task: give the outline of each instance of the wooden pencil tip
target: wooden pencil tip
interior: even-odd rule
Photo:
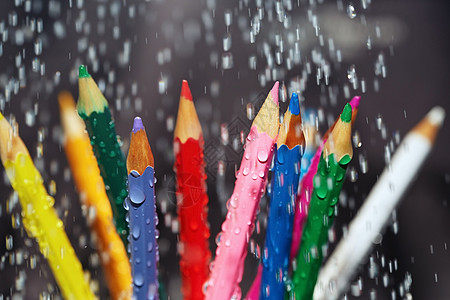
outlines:
[[[300,114],[299,99],[297,94],[296,93],[292,93],[292,94],[289,105],[289,109],[290,113],[294,115],[298,115]]]
[[[279,86],[279,82],[277,81],[274,85],[270,92],[270,93],[272,97],[273,102],[277,105],[278,105],[279,101],[278,102]]]
[[[140,117],[135,117],[134,119],[132,132],[135,133],[140,130],[145,130],[142,120]]]
[[[86,67],[84,65],[80,65],[79,70],[79,78],[90,78],[91,76],[88,72]]]
[[[187,81],[185,80],[182,81],[181,97],[183,97],[188,100],[193,101],[192,95]]]
[[[353,97],[349,103],[351,105],[352,109],[353,110],[358,108],[360,103],[361,98],[360,96],[357,96]]]

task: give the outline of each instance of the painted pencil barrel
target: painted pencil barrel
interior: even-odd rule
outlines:
[[[158,221],[156,210],[154,188],[154,169],[149,165],[141,176],[136,171],[132,171],[128,176],[129,194],[125,201],[125,207],[128,211],[127,219],[130,225],[130,245],[133,281],[133,293],[136,300],[146,299],[159,299],[158,290],[158,277],[157,264],[159,260],[158,246],[156,241],[159,234],[156,228]]]
[[[67,299],[95,299],[93,292],[89,289],[89,284],[85,278],[81,264],[77,257],[73,248],[64,230],[64,226],[53,207],[54,199],[48,195],[43,184],[43,180],[39,172],[35,167],[29,155],[22,153],[18,153],[14,161],[7,160],[5,163],[5,169],[13,187],[17,191],[22,208],[23,224],[29,236],[37,240],[41,252],[48,261],[54,276],[62,292],[63,296]]]
[[[286,145],[281,145],[278,149],[276,153],[275,165],[272,186],[272,194],[269,212],[265,246],[262,256],[263,266],[261,286],[260,299],[283,299],[285,291],[285,280],[289,267],[289,258],[292,236],[292,230],[294,214],[295,202],[300,174],[300,169],[301,151],[299,145],[290,150]]]

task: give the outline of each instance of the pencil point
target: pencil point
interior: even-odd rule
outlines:
[[[300,114],[299,99],[297,94],[296,93],[292,93],[292,94],[289,105],[289,111],[294,115],[298,115]]]
[[[441,126],[445,118],[445,116],[446,114],[444,109],[440,106],[436,106],[432,108],[427,115],[427,117],[430,121],[432,124],[436,125]]]
[[[140,130],[144,130],[144,126],[141,118],[139,117],[135,117],[134,120],[132,132],[135,133]]]
[[[360,102],[361,98],[360,96],[356,96],[354,97],[353,97],[349,103],[351,106],[353,110],[359,107]]]
[[[90,78],[91,76],[88,72],[86,67],[84,65],[80,65],[79,70],[79,78]]]
[[[347,103],[344,108],[341,115],[341,120],[346,123],[349,123],[351,121],[352,113],[352,108],[350,104],[348,103]]]
[[[273,102],[278,105],[278,100],[279,86],[279,82],[277,81],[274,85],[270,92],[272,97]]]
[[[188,100],[193,101],[192,95],[187,81],[185,80],[183,80],[182,83],[181,96],[187,99]]]

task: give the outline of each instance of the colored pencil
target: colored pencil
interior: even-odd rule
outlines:
[[[0,112],[0,157],[12,186],[18,194],[22,210],[22,220],[28,235],[37,240],[42,255],[48,260],[50,267],[65,299],[95,299],[83,272],[82,266],[64,230],[64,225],[53,206],[55,201],[47,192],[43,184],[43,180],[39,172],[34,165],[31,157],[26,147],[21,139]]]
[[[279,127],[279,118],[278,95],[279,83],[276,82],[254,120],[247,139],[243,158],[238,172],[234,190],[229,202],[227,216],[222,225],[215,259],[210,278],[206,284],[206,299],[228,300],[232,297],[241,298],[240,284],[244,270],[244,262],[247,252],[248,242],[254,227],[254,223],[261,196],[264,192],[269,167],[273,158],[274,147]]]
[[[159,258],[157,239],[159,233],[156,228],[158,221],[156,210],[154,186],[155,181],[154,174],[154,159],[141,118],[136,117],[134,121],[127,161],[129,195],[126,199],[125,206],[129,213],[128,218],[130,226],[130,241],[133,282],[133,295],[136,300],[159,299],[158,289],[159,285],[158,280],[158,271],[157,266]]]
[[[376,237],[382,232],[395,208],[399,203],[406,190],[413,180],[433,146],[438,131],[442,125],[445,117],[445,111],[440,107],[434,107],[405,137],[392,158],[391,162],[386,167],[356,216],[350,224],[347,235],[342,239],[322,270],[320,274],[314,294],[314,299],[337,299],[347,288],[359,265],[368,254]]]
[[[310,165],[305,175],[301,174],[302,180],[301,178],[299,193],[297,196],[292,237],[291,250],[291,260],[295,258],[297,255],[301,240],[304,226],[306,221],[312,192],[313,190],[313,179],[317,172],[318,166],[323,148],[328,138],[329,133],[332,131],[339,118],[338,118],[332,126],[327,131],[324,135],[320,144],[311,160]],[[349,102],[352,108],[352,126],[356,118],[360,102],[360,97],[356,96]]]
[[[204,299],[203,286],[209,275],[209,265],[211,257],[208,240],[210,235],[209,226],[207,219],[207,211],[208,197],[206,191],[206,175],[204,170],[203,149],[204,141],[201,126],[195,108],[191,92],[187,81],[183,80],[182,85],[177,120],[174,135],[174,147],[175,161],[174,170],[176,174],[177,188],[177,198],[178,218],[180,226],[179,242],[180,262],[180,267],[182,282],[182,289],[183,299]]]
[[[306,222],[298,255],[296,268],[293,271],[293,286],[292,295],[295,299],[308,300],[312,298],[314,288],[327,244],[328,240],[328,231],[332,225],[334,217],[335,206],[338,201],[340,192],[345,176],[346,167],[351,160],[353,152],[351,142],[351,123],[352,109],[350,104],[346,104],[342,113],[340,116],[324,146],[318,167],[318,171],[314,179],[314,186],[309,207],[309,215]]]
[[[77,107],[78,112],[85,123],[98,164],[112,208],[115,225],[118,232],[125,246],[127,246],[128,228],[125,220],[126,212],[123,205],[125,199],[127,195],[127,176],[124,156],[122,152],[118,141],[114,122],[111,116],[107,101],[85,67],[82,64],[79,68],[79,97]]]
[[[280,130],[277,141],[277,147],[275,163],[273,171],[271,198],[266,235],[265,246],[262,257],[263,264],[262,273],[262,278],[260,290],[260,299],[283,299],[285,292],[285,280],[288,276],[290,257],[289,258],[291,244],[293,220],[295,209],[295,203],[301,169],[301,160],[304,149],[305,143],[302,127],[302,122],[300,114],[299,101],[297,94],[293,93],[288,109],[285,114],[283,122],[280,127]]]
[[[58,95],[62,122],[65,135],[64,147],[77,189],[80,196],[80,200],[89,207],[95,209],[95,214],[92,220],[88,222],[92,230],[97,236],[97,244],[105,277],[110,293],[111,299],[131,299],[132,292],[131,283],[131,270],[126,250],[114,226],[111,207],[105,189],[90,142],[89,137],[85,131],[85,126],[83,122],[76,112],[76,106],[71,94],[67,92],[62,92]]]

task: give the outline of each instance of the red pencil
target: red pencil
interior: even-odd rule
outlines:
[[[211,256],[208,240],[210,234],[207,219],[207,208],[208,198],[206,192],[206,176],[204,171],[203,148],[204,141],[201,128],[194,105],[188,83],[183,80],[177,120],[174,135],[175,170],[177,179],[177,197],[178,215],[180,226],[180,244],[179,251],[181,256],[180,265],[182,280],[182,291],[184,299],[204,299],[203,286],[209,275],[209,264]]]

